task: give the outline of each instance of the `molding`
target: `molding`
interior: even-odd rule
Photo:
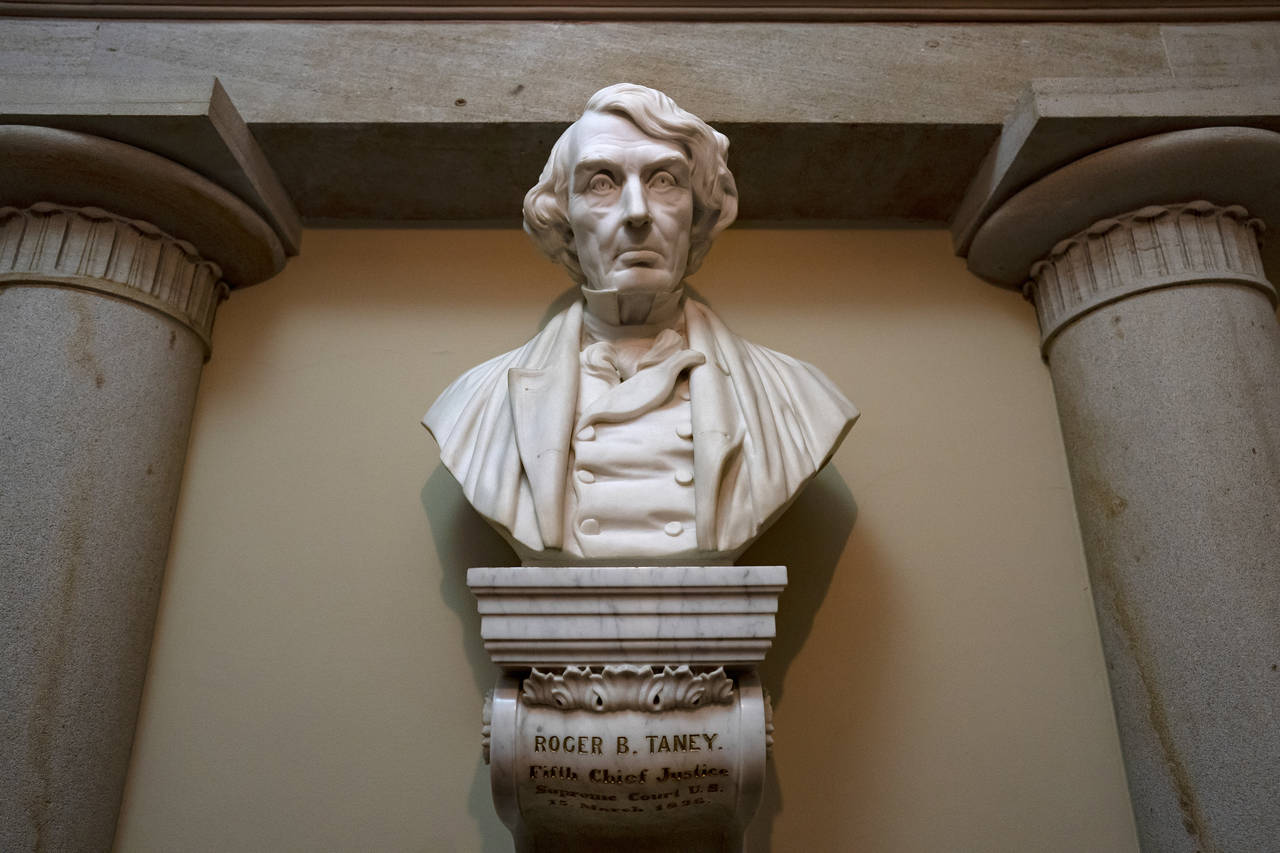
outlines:
[[[288,255],[297,255],[301,237],[301,220],[280,180],[219,81],[211,75],[158,79],[142,76],[129,82],[61,73],[26,76],[7,74],[0,78],[0,124],[41,126],[76,132],[123,143],[162,157],[187,168],[243,200],[275,230]]]
[[[469,569],[467,583],[477,600],[484,646],[497,665],[508,668],[630,664],[643,665],[681,664],[713,666],[752,665],[762,660],[773,642],[778,597],[786,582],[785,566],[608,567],[570,567],[524,566]]]
[[[950,223],[956,254],[967,255],[978,228],[1015,193],[1052,171],[1108,147],[1161,133],[1216,126],[1249,127],[1280,132],[1280,82],[1259,75],[1235,77],[1173,78],[1168,76],[1040,78],[1032,80],[1005,122],[1000,135],[976,171]],[[1189,193],[1170,197],[1176,200],[1197,197]]]
[[[200,256],[220,265],[223,280],[233,289],[258,283],[280,272],[286,261],[285,247],[271,225],[245,202],[221,186],[173,160],[133,146],[89,134],[38,126],[0,124],[0,204],[21,209],[49,201],[65,207],[103,209],[120,218],[149,223],[165,234],[198,247]]]
[[[762,694],[765,724],[765,736],[766,756],[771,758],[773,753],[775,724],[774,723],[774,711],[771,696],[768,691],[762,688]]]
[[[491,761],[491,746],[494,693],[492,689],[485,692],[482,710],[482,717],[481,740],[483,761],[488,766]]]
[[[148,222],[121,217],[95,207],[73,208],[49,203],[38,203],[26,209],[0,207],[0,285],[52,285],[90,290],[131,301],[162,313],[189,328],[204,344],[206,359],[211,351],[211,331],[217,305],[229,293],[218,265],[203,258],[191,243],[174,238]]]
[[[550,706],[564,711],[585,710],[600,713],[631,710],[655,713],[676,710],[692,710],[714,704],[732,704],[734,700],[733,682],[720,667],[712,671],[694,674],[688,666],[666,667],[656,673],[651,666],[609,665],[597,672],[588,667],[566,667],[562,674],[532,670],[532,674],[524,680],[521,701],[527,705]]]
[[[1168,27],[1158,24],[887,24],[835,26],[813,23],[442,22],[296,21],[277,26],[222,22],[8,19],[0,34],[8,68],[43,71],[0,75],[0,106],[27,123],[49,123],[128,142],[184,164],[255,204],[255,196],[214,175],[236,162],[235,151],[207,89],[217,73],[283,190],[312,227],[519,226],[522,199],[542,168],[551,146],[602,80],[639,79],[675,93],[680,103],[727,135],[741,198],[738,226],[844,227],[948,223],[1016,101],[1033,77],[1078,79],[1039,90],[1032,105],[1031,151],[1009,153],[1016,134],[1005,139],[990,180],[1000,199],[1046,171],[1107,144],[1180,127],[1216,124],[1279,126],[1276,56],[1244,48],[1280,41],[1280,21]],[[232,288],[242,286],[227,263],[190,232],[166,226],[152,210],[129,211],[98,198],[71,199],[45,192],[29,200],[93,205],[154,222],[222,264]],[[1123,204],[1053,236],[1029,261],[1038,260],[1053,242],[1102,216],[1152,203],[1203,197],[1255,207],[1242,199],[1189,192]],[[660,44],[661,62],[634,47]],[[1186,80],[1217,80],[1189,92]]]
[[[1033,265],[1023,292],[1036,306],[1042,337],[1042,351],[1047,352],[1048,346],[1067,324],[1097,308],[1138,293],[1168,287],[1192,284],[1235,284],[1261,290],[1275,307],[1278,294],[1265,275],[1258,246],[1263,224],[1238,205],[1223,207],[1202,200],[1179,205],[1149,206],[1117,217],[1104,219],[1054,246],[1046,259]]]
[[[1018,192],[992,213],[975,233],[967,258],[970,271],[997,285],[1019,290],[1028,279],[1032,266],[1052,255],[1065,236],[1085,233],[1099,222],[1126,216],[1149,206],[1166,207],[1182,205],[1200,198],[1222,206],[1239,205],[1265,223],[1280,224],[1280,133],[1259,128],[1223,126],[1174,131],[1125,142],[1082,157],[1054,171]],[[1280,245],[1273,241],[1259,248],[1265,266],[1280,270]]]
[[[131,2],[50,2],[46,0],[0,0],[0,15],[59,18],[255,20],[471,20],[697,21],[882,22],[1188,22],[1280,19],[1280,3],[1201,0],[1194,2],[1147,3],[1100,0],[1093,2],[976,2],[972,0],[942,0],[932,3],[904,0],[801,2],[750,3],[739,0],[702,0],[692,3],[632,2],[620,4],[593,2],[542,3],[538,2],[479,3],[408,0],[375,0],[348,2],[307,2],[303,0],[260,0],[254,3],[174,2],[170,0],[135,0]]]

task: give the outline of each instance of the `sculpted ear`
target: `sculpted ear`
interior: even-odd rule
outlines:
[[[735,186],[730,179],[729,186],[724,188],[723,201],[715,221],[711,224],[706,238],[708,241],[713,240],[736,219],[738,208],[738,200]]]
[[[692,228],[690,254],[686,275],[692,275],[699,267],[715,238],[736,219],[738,208],[736,185],[731,175],[726,170],[720,181],[722,191],[719,209],[703,209],[698,212]]]

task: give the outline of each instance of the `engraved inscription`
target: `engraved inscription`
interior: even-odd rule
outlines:
[[[714,733],[703,733],[672,734],[669,739],[667,735],[645,735],[649,743],[649,752],[683,752],[700,751],[704,748],[708,750],[715,748],[715,741],[718,735]]]
[[[570,811],[576,824],[608,835],[622,837],[656,820],[673,831],[681,827],[692,830],[729,820],[740,802],[738,774],[742,759],[741,717],[736,703],[699,703],[699,707],[653,713],[643,701],[624,709],[603,712],[571,703],[560,706],[522,698],[514,768],[521,811],[527,823],[555,832],[564,826]],[[606,708],[615,704],[612,697],[605,702]]]
[[[537,735],[534,739],[534,752],[557,752],[602,754],[603,738],[599,736],[588,736],[584,735],[560,737],[555,735],[549,736]]]

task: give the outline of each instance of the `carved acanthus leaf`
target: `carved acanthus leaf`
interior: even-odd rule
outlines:
[[[1023,292],[1035,304],[1041,328],[1043,348],[1070,322],[1101,306],[1138,293],[1165,287],[1212,282],[1231,282],[1260,290],[1275,304],[1277,293],[1265,275],[1257,242],[1264,225],[1239,205],[1222,207],[1205,201],[1145,207],[1120,216],[1105,219],[1056,244],[1045,259],[1033,265]]]
[[[208,354],[215,309],[228,292],[220,266],[203,258],[191,243],[171,236],[148,222],[122,217],[96,207],[72,207],[42,202],[23,209],[0,206],[0,284],[11,282],[27,285],[50,284],[103,292],[147,306],[181,322],[200,337]]]
[[[762,690],[765,724],[765,735],[766,757],[771,758],[772,756],[774,740],[774,713],[770,693],[766,690]]]
[[[486,765],[490,763],[490,751],[492,727],[492,716],[494,696],[493,691],[489,690],[485,694],[482,710],[482,748],[483,758]]]
[[[543,705],[565,710],[588,710],[599,712],[634,710],[653,712],[694,709],[715,704],[732,704],[734,697],[733,683],[722,668],[695,674],[686,664],[675,668],[667,666],[657,673],[651,666],[610,665],[596,671],[588,667],[567,667],[562,673],[542,672],[535,668],[523,684],[522,701],[528,705]]]

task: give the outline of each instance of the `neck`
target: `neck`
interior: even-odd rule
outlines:
[[[598,339],[638,338],[653,337],[665,328],[678,328],[682,319],[683,286],[668,292],[655,294],[649,293],[634,294],[620,293],[616,290],[597,290],[583,286],[582,291],[586,300],[584,318],[592,335]]]

